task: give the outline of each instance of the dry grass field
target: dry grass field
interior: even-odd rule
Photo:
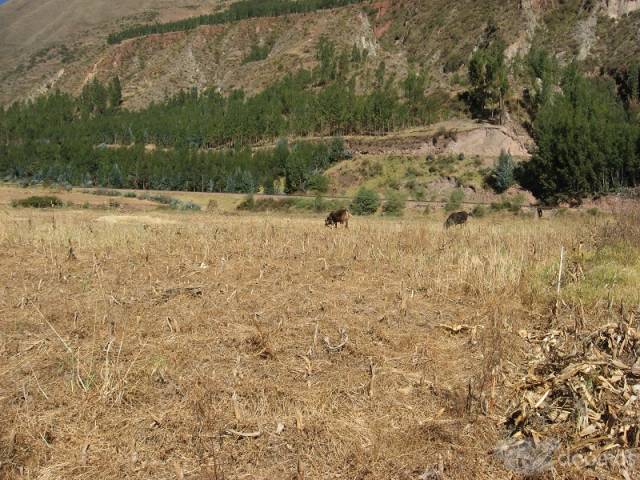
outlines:
[[[9,479],[151,478],[166,479],[521,479],[491,452],[510,434],[504,421],[520,398],[520,386],[539,338],[550,330],[571,331],[578,315],[584,332],[611,321],[637,321],[638,283],[637,231],[633,225],[619,226],[614,218],[581,214],[538,220],[505,216],[472,221],[467,227],[444,230],[440,216],[399,220],[354,218],[350,229],[325,229],[321,217],[147,211],[126,216],[88,209],[31,210],[0,207],[0,475]],[[621,471],[608,465],[600,470],[559,464],[537,478],[623,478]],[[556,296],[560,248],[565,249],[560,297]],[[571,443],[578,434],[560,438]]]

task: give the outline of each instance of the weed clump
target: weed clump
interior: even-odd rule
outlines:
[[[64,202],[56,196],[32,196],[27,198],[18,200],[14,200],[10,203],[14,207],[34,208],[58,208],[64,206]]]
[[[477,205],[473,208],[472,213],[475,218],[481,218],[485,217],[487,213],[487,208],[483,205]]]

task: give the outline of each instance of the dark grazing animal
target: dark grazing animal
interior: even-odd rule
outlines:
[[[461,225],[466,223],[471,214],[463,211],[455,212],[449,215],[447,219],[444,224],[445,228],[448,228],[455,225]]]
[[[538,218],[542,218],[543,216],[543,209],[541,207],[537,207],[537,212]]]
[[[351,216],[350,212],[347,209],[343,208],[335,211],[330,212],[325,221],[325,226],[335,226],[336,229],[339,223],[345,225],[345,228],[348,228],[348,221]]]

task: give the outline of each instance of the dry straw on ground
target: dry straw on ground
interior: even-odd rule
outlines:
[[[201,214],[156,214],[163,222],[95,222],[100,215],[90,211],[45,212],[0,210],[0,432],[0,477],[9,478],[327,479],[515,478],[502,460],[491,452],[510,432],[504,422],[532,348],[518,331],[537,332],[569,322],[575,305],[568,299],[556,302],[554,281],[561,245],[573,252],[578,239],[585,239],[585,249],[597,248],[591,233],[601,228],[603,220],[580,217],[542,221],[506,218],[473,222],[465,228],[444,231],[441,221],[393,221],[356,219],[350,229],[327,230],[319,218]],[[574,478],[575,471],[557,466],[555,478]],[[606,311],[607,301],[585,305],[587,312]]]

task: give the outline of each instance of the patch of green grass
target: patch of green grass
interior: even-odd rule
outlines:
[[[577,304],[592,305],[598,302],[608,302],[611,298],[616,304],[621,301],[625,303],[636,304],[640,302],[640,248],[625,242],[616,242],[579,254],[568,253],[565,259],[561,284],[560,297],[569,304]],[[536,266],[529,285],[537,297],[550,299],[555,298],[558,275],[559,259],[542,265]]]
[[[604,246],[585,258],[584,277],[578,281],[567,286],[566,295],[575,300],[580,300],[584,302],[602,300],[611,298],[615,301],[624,300],[625,303],[636,303],[640,302],[640,264],[640,249],[627,243],[621,243]]]

